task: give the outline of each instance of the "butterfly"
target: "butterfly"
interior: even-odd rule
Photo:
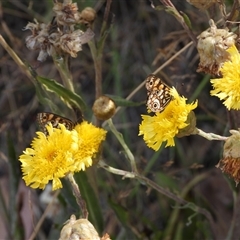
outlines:
[[[59,128],[59,123],[64,125],[67,128],[65,129],[72,130],[76,125],[76,123],[67,118],[61,116],[53,113],[46,112],[42,112],[37,114],[37,119],[38,123],[43,131],[45,135],[48,135],[48,131],[47,131],[46,127],[50,122],[54,128]]]
[[[153,112],[162,112],[170,102],[172,99],[173,98],[170,93],[170,87],[165,84],[161,79],[156,76],[152,74],[151,74],[147,77],[145,86],[147,90],[148,97],[146,105],[147,105],[147,108]]]

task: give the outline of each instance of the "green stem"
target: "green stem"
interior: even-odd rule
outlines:
[[[15,62],[23,73],[32,81],[34,85],[36,85],[35,80],[31,73],[31,71],[29,69],[18,56],[14,50],[9,46],[1,34],[0,35],[0,46],[1,44],[4,49],[5,49]]]
[[[126,144],[121,133],[118,132],[114,125],[112,121],[112,119],[111,119],[107,120],[107,121],[110,129],[116,137],[122,146],[126,154],[127,155],[131,165],[132,171],[136,173],[138,172],[137,169],[135,161],[135,159],[132,153]]]
[[[60,75],[63,82],[63,84],[65,87],[73,92],[74,92],[74,88],[73,83],[71,72],[69,70],[69,57],[65,55],[66,56],[64,56],[60,58],[57,56],[53,56],[54,63]]]
[[[95,99],[98,99],[102,94],[102,58],[105,41],[108,35],[108,34],[111,27],[110,25],[109,30],[107,28],[107,23],[110,11],[112,0],[107,0],[106,2],[106,6],[104,16],[104,20],[101,28],[100,35],[100,39],[95,43],[94,41],[90,41],[88,42],[94,63],[95,73]]]
[[[188,34],[191,39],[193,42],[196,47],[197,45],[197,41],[196,37],[193,33],[189,26],[186,23],[186,21],[180,12],[179,12],[171,1],[172,0],[160,0],[160,1],[166,8],[166,12],[168,12],[174,16],[179,22]]]
[[[95,99],[98,99],[102,94],[102,52],[97,50],[95,43],[96,42],[91,41],[89,42],[88,43],[89,47],[91,52],[94,63],[95,75]]]
[[[163,240],[165,240],[169,239],[170,236],[173,237],[173,233],[178,223],[178,218],[180,211],[180,207],[182,206],[178,203],[174,206],[171,216],[168,220],[168,223],[166,227],[165,227]],[[206,173],[204,173],[196,177],[185,186],[182,190],[180,194],[180,195],[182,198],[186,198],[187,195],[193,188],[195,186],[200,182],[207,178],[210,175]]]
[[[213,235],[215,234],[215,230],[214,232],[215,226],[214,221],[211,214],[205,209],[197,206],[193,203],[187,201],[180,196],[178,196],[149,179],[141,175],[136,172],[130,172],[122,170],[121,170],[111,167],[105,163],[103,162],[105,161],[100,160],[98,164],[101,167],[110,172],[114,174],[121,175],[125,178],[133,178],[137,179],[140,183],[149,187],[166,196],[171,199],[172,199],[177,203],[182,205],[186,208],[190,208],[191,209],[195,212],[202,214],[206,217],[209,222]]]

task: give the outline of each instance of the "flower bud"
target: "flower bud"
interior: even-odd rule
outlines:
[[[186,123],[189,124],[184,128],[179,130],[179,132],[176,136],[179,138],[193,134],[196,128],[196,117],[193,111],[191,111],[188,115]]]
[[[95,19],[96,17],[96,12],[93,8],[89,7],[86,7],[80,14],[80,22],[81,22],[87,25],[91,24]]]
[[[115,104],[113,100],[106,96],[100,96],[97,100],[96,99],[92,108],[93,112],[97,119],[102,120],[106,120],[110,118],[115,114],[115,110],[116,108]]]

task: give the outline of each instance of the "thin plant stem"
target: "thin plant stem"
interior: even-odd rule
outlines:
[[[35,80],[31,73],[29,69],[18,56],[12,48],[8,45],[0,33],[0,43],[2,46],[8,53],[19,67],[24,74],[34,83],[32,84],[35,84]]]
[[[117,130],[114,125],[112,121],[112,119],[111,119],[107,120],[107,121],[110,129],[118,140],[119,142],[122,146],[129,160],[131,165],[132,171],[136,173],[138,172],[137,169],[135,161],[135,159],[132,153],[126,144],[121,133],[117,131]]]
[[[108,165],[102,160],[101,159],[98,163],[98,166],[105,169],[107,171],[112,173],[116,175],[120,175],[124,177],[122,178],[135,178],[136,176],[137,175],[133,172],[130,172],[114,168]]]
[[[53,196],[51,201],[46,208],[44,212],[39,220],[32,233],[30,237],[29,236],[29,240],[33,240],[37,237],[36,236],[40,229],[45,219],[49,213],[49,212],[52,208],[52,206],[60,192],[61,191],[56,191]]]
[[[88,43],[92,56],[94,64],[95,74],[95,99],[96,99],[102,95],[102,52],[98,51],[98,50],[94,41],[89,41]]]
[[[153,74],[157,74],[160,71],[167,66],[176,58],[183,52],[190,47],[193,43],[194,42],[191,42],[189,43],[176,53],[163,64],[153,72]],[[136,87],[126,98],[126,100],[130,100],[145,84],[145,81],[144,81]],[[116,110],[115,115],[120,111],[122,107],[120,105]],[[103,126],[105,126],[106,123],[104,122]]]
[[[193,203],[185,200],[180,196],[178,196],[174,194],[173,193],[157,184],[153,181],[135,172],[130,172],[114,168],[106,164],[104,161],[100,160],[98,163],[98,166],[103,168],[109,172],[110,172],[117,175],[122,175],[124,179],[125,178],[133,178],[137,179],[140,183],[154,189],[158,192],[173,200],[177,203],[181,205],[185,205],[185,208],[189,208],[198,213],[203,214],[208,220],[212,231],[214,235],[214,231],[215,227],[214,221],[211,214],[205,209],[201,208],[197,206]]]
[[[240,1],[238,0],[234,0],[231,11],[227,18],[226,24],[228,27],[228,22],[236,21],[238,19],[239,13]],[[225,10],[225,4],[223,9]],[[226,16],[226,13],[225,14]]]
[[[171,13],[179,22],[188,34],[191,39],[196,47],[197,45],[197,41],[196,37],[193,33],[192,31],[186,23],[186,22],[183,16],[182,17],[183,13],[179,12],[176,8],[172,3],[170,0],[160,0],[161,3],[166,7],[166,11]]]
[[[191,134],[196,134],[205,138],[211,141],[214,140],[223,141],[225,141],[229,138],[224,136],[223,136],[212,133],[207,133],[203,131],[200,129],[196,128],[194,132]]]
[[[69,56],[65,55],[64,56],[60,58],[56,56],[53,56],[53,60],[56,67],[60,75],[63,82],[63,84],[65,87],[73,92],[74,92],[74,88],[73,84],[72,75],[70,71],[69,70],[69,63],[68,65]]]
[[[93,41],[89,41],[88,44],[89,45],[92,56],[94,62],[95,74],[95,99],[98,99],[102,94],[102,55],[105,42],[106,38],[108,34],[107,27],[107,23],[110,11],[110,7],[112,2],[112,0],[107,0],[106,2],[106,6],[104,14],[104,20],[101,28],[100,35],[100,39],[97,43],[97,44]]]
[[[163,240],[167,240],[175,230],[175,228],[177,224],[179,214],[181,209],[181,205],[178,203],[177,202],[175,207],[174,205],[174,208],[168,220],[167,226],[165,227]],[[195,186],[208,177],[209,177],[209,173],[202,173],[186,184],[181,191],[180,196],[184,199],[187,195],[193,188]]]
[[[84,218],[88,219],[88,211],[87,209],[85,200],[82,198],[80,190],[74,178],[72,173],[69,173],[67,176],[67,178],[70,182],[72,186],[73,193],[76,199],[76,201],[80,208],[82,213],[82,218]]]

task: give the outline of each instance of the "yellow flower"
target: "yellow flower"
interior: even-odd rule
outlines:
[[[80,124],[78,124],[75,128],[78,134],[78,150],[75,154],[74,156],[75,160],[76,171],[85,170],[85,168],[91,166],[93,161],[92,160],[98,152],[100,144],[104,139],[105,141],[106,134],[107,132],[103,129],[96,127],[90,123],[89,123],[85,121]]]
[[[185,128],[188,124],[187,122],[188,116],[191,111],[197,107],[197,102],[190,104],[186,104],[186,98],[179,96],[175,88],[172,88],[170,92],[173,97],[173,99],[166,107],[164,111],[153,116],[146,115],[142,115],[143,120],[139,127],[139,135],[143,135],[144,140],[148,146],[156,151],[160,148],[163,142],[167,141],[166,147],[175,145],[174,141],[174,137],[178,134],[180,130]]]
[[[228,61],[224,63],[220,70],[222,74],[222,78],[212,79],[211,82],[214,88],[215,89],[211,91],[211,95],[219,97],[222,100],[224,100],[223,104],[227,107],[228,110],[232,109],[239,110],[240,108],[240,67],[239,69],[240,63],[240,54],[234,44],[232,47],[231,47],[227,50],[229,53],[231,57],[231,61]]]
[[[22,163],[21,167],[23,172],[23,179],[25,180],[26,184],[33,188],[37,188],[44,189],[47,183],[52,180],[52,189],[55,190],[61,188],[62,184],[59,178],[64,177],[67,173],[72,172],[76,169],[74,162],[74,155],[78,149],[78,136],[75,130],[71,131],[67,130],[63,124],[59,124],[60,128],[61,129],[53,128],[51,124],[46,127],[50,135],[47,136],[41,132],[37,132],[37,137],[32,141],[31,148],[27,148],[20,157],[19,159]]]

